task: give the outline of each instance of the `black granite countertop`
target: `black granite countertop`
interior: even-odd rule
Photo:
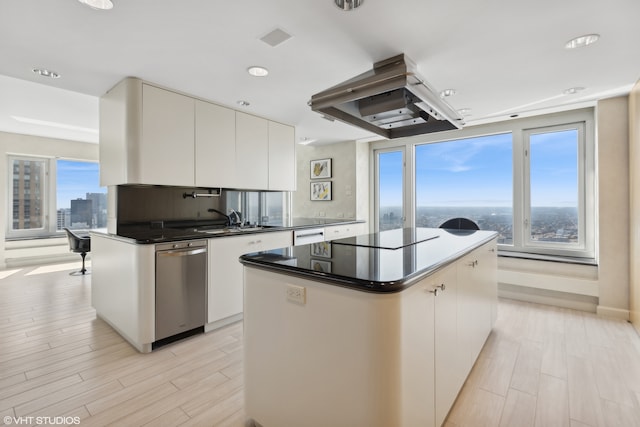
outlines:
[[[294,218],[286,222],[277,221],[249,226],[240,228],[228,227],[222,222],[210,221],[181,221],[169,222],[155,221],[151,223],[129,224],[120,227],[117,235],[101,232],[93,232],[117,238],[123,238],[139,244],[149,244],[164,243],[176,241],[220,237],[258,233],[284,231],[305,228],[332,225],[338,225],[365,222],[361,220],[330,219],[326,218],[319,219],[311,218]]]
[[[239,260],[246,266],[267,269],[363,291],[380,293],[402,291],[426,276],[453,262],[496,237],[497,233],[492,231],[452,230],[421,228],[410,228],[385,231],[368,235],[310,244],[244,255]]]

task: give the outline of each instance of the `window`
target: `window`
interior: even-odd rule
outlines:
[[[497,231],[500,254],[530,257],[566,257],[588,263],[595,262],[595,153],[593,109],[575,111],[466,128],[458,131],[412,137],[399,144],[395,141],[372,143],[376,165],[374,183],[380,196],[374,201],[374,210],[380,213],[373,219],[380,222],[380,230],[384,229],[388,200],[404,201],[403,206],[413,206],[405,223],[425,227],[437,227],[451,217],[466,217],[472,219],[484,230]],[[406,153],[404,170],[400,169],[402,157],[396,153]],[[398,159],[391,161],[394,152]]]
[[[12,174],[10,195],[11,217],[9,233],[24,231],[31,235],[41,233],[46,227],[47,208],[46,204],[47,198],[46,177],[48,173],[48,163],[44,159],[21,157],[10,157],[10,170]]]
[[[437,228],[448,219],[456,217],[466,217],[479,224],[481,229],[497,231],[499,234],[498,243],[513,244],[513,202],[512,133],[505,133],[437,143],[417,145],[415,149],[416,226]]]
[[[404,150],[395,149],[390,151],[380,151],[376,152],[376,174],[377,178],[376,183],[376,229],[380,231],[404,227],[405,216],[404,199]]]
[[[9,169],[11,174],[9,195],[10,217],[7,232],[7,238],[27,238],[52,236],[58,234],[63,227],[89,229],[106,227],[107,214],[106,199],[106,188],[99,186],[99,163],[20,156],[9,156]]]

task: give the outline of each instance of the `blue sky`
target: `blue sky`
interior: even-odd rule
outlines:
[[[513,152],[512,135],[507,133],[438,143],[424,144],[416,146],[416,206],[470,206],[513,207]],[[532,193],[532,206],[577,206],[576,135],[575,130],[531,135]],[[380,206],[401,206],[402,170],[402,156],[400,152],[380,153]]]
[[[66,208],[70,208],[70,200],[80,198],[84,199],[87,193],[106,193],[106,187],[99,187],[99,167],[98,163],[84,162],[64,160],[57,160],[57,209]]]

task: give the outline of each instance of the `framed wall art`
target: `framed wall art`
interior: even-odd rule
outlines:
[[[311,259],[310,262],[310,268],[313,270],[318,272],[331,273],[331,268],[332,266],[330,261],[323,260]]]
[[[313,179],[327,178],[331,178],[331,173],[332,159],[329,158],[327,159],[311,160],[310,165],[310,178]]]
[[[310,193],[312,201],[332,201],[332,185],[331,181],[318,181],[316,182],[311,182],[311,186]]]
[[[317,257],[327,258],[331,258],[331,247],[330,242],[326,241],[321,242],[311,243],[311,255]]]

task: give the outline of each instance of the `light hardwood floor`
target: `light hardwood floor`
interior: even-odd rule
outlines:
[[[59,265],[0,272],[0,419],[6,424],[37,425],[37,417],[79,417],[81,426],[204,426],[239,427],[244,425],[242,378],[242,323],[237,323],[216,331],[173,344],[148,354],[139,354],[96,315],[90,304],[90,277],[69,276],[68,271],[77,265]],[[627,322],[599,318],[592,314],[501,299],[497,323],[445,424],[449,427],[474,426],[555,427],[604,426],[619,427],[640,426],[640,339]]]

